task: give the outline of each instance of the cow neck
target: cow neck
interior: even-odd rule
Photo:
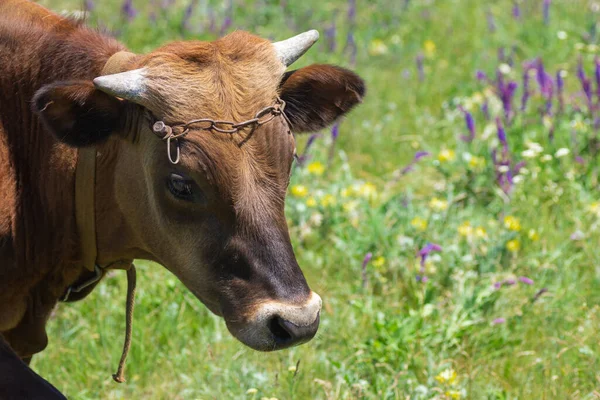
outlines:
[[[97,162],[97,149],[93,146],[80,148],[78,152],[75,181],[75,213],[77,226],[80,236],[82,265],[85,269],[98,273],[98,268],[103,269],[109,267],[115,269],[127,269],[133,260],[120,260],[103,267],[98,264],[98,252],[95,207],[96,166]],[[109,58],[102,70],[101,75],[107,75],[122,72],[123,65],[125,65],[136,55],[132,53],[122,51],[116,53]]]
[[[76,292],[96,283],[102,278],[105,269],[127,269],[126,327],[125,332],[125,338],[121,357],[117,371],[113,376],[114,380],[120,383],[125,381],[124,376],[125,363],[131,343],[134,301],[136,281],[136,269],[131,260],[121,260],[102,266],[98,266],[98,257],[97,236],[95,216],[95,192],[97,151],[95,147],[79,149],[76,168],[75,187],[75,196],[76,220],[81,240],[81,254],[83,265],[87,270],[94,271],[95,275],[91,278],[75,285],[69,286],[63,299],[65,302],[72,290]],[[109,58],[100,75],[108,75],[121,72],[121,67],[136,56],[132,53],[124,52],[118,52]]]

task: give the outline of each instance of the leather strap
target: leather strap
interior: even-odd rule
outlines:
[[[81,243],[81,253],[83,266],[90,271],[94,271],[97,264],[97,257],[98,253],[97,244],[97,237],[95,215],[95,194],[96,172],[96,162],[97,152],[95,147],[79,148],[76,168],[75,185],[75,211],[77,227],[79,232]],[[100,75],[108,75],[121,72],[124,66],[134,58],[136,54],[128,52],[123,51],[113,54],[106,63]]]

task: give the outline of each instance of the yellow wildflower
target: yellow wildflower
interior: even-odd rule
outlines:
[[[435,43],[431,40],[426,40],[423,45],[424,49],[424,52],[426,56],[431,57],[435,54],[436,48],[436,47]]]
[[[309,207],[316,207],[317,205],[317,203],[314,197],[309,197],[306,202],[306,206]]]
[[[371,198],[376,196],[377,194],[377,188],[374,184],[367,182],[360,186],[357,191],[360,196],[367,198]]]
[[[418,231],[422,232],[426,230],[428,225],[427,221],[424,219],[420,217],[415,217],[410,221],[410,225]]]
[[[379,39],[375,39],[371,41],[369,51],[371,55],[382,55],[387,53],[388,49],[387,45],[381,40]]]
[[[461,395],[462,394],[458,391],[454,390],[450,390],[445,392],[446,397],[450,399],[460,399]]]
[[[303,185],[293,185],[290,190],[292,195],[296,197],[306,197],[308,193],[308,189]]]
[[[596,202],[592,202],[588,207],[588,211],[600,217],[600,201],[594,201]]]
[[[383,256],[379,256],[373,260],[371,264],[376,268],[381,268],[385,264],[386,260]]]
[[[473,228],[467,220],[458,227],[458,232],[460,236],[467,237],[471,237],[473,234]]]
[[[297,367],[295,365],[291,365],[293,366],[288,367],[288,371],[294,373],[297,371]]]
[[[255,388],[251,388],[247,390],[246,393],[247,394],[255,394],[259,391]]]
[[[450,368],[443,371],[438,375],[435,378],[439,383],[453,385],[456,381],[457,375],[455,371],[451,368]]]
[[[586,131],[587,129],[587,125],[581,120],[574,120],[571,124],[571,126],[575,129],[579,131]]]
[[[518,239],[514,239],[507,242],[506,245],[507,250],[513,253],[515,253],[519,251],[521,246],[520,242]]]
[[[486,163],[485,159],[483,157],[473,156],[469,158],[468,164],[470,168],[475,170],[479,170],[484,168]]]
[[[520,220],[518,218],[509,215],[504,218],[504,226],[509,230],[517,232],[521,230]]]
[[[349,186],[349,187],[342,189],[341,193],[340,193],[343,198],[345,198],[349,197],[353,195],[354,191],[352,187],[353,186]]]
[[[342,207],[345,212],[350,212],[354,211],[357,207],[358,206],[358,202],[356,201],[351,201],[344,203]]]
[[[326,194],[321,200],[321,205],[324,207],[328,207],[335,204],[336,202],[336,200],[334,196],[330,194]]]
[[[437,198],[432,198],[429,203],[429,207],[433,210],[438,212],[445,211],[448,207],[448,201]]]
[[[528,232],[528,237],[531,241],[535,241],[539,240],[539,236],[538,232],[534,229],[530,229]]]
[[[307,165],[307,171],[311,174],[319,176],[323,174],[325,170],[325,166],[320,162],[316,161],[311,163]]]
[[[487,238],[487,234],[486,229],[480,226],[475,229],[475,236],[478,238],[483,239]]]
[[[450,162],[455,160],[456,156],[455,152],[454,150],[446,149],[442,149],[438,155],[438,160],[441,162]]]

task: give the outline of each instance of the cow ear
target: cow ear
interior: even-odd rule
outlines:
[[[33,109],[39,116],[42,122],[46,127],[59,141],[74,147],[83,147],[97,144],[104,141],[113,133],[118,130],[121,114],[123,107],[120,100],[96,89],[91,81],[72,81],[70,82],[60,82],[47,85],[38,90],[33,99]]]
[[[349,111],[357,104],[362,101],[366,90],[364,82],[360,77],[353,72],[340,67],[329,65],[312,65],[296,70],[287,72],[284,76],[280,88],[280,96],[286,103],[285,112],[289,119],[295,132],[310,132],[319,130],[329,125]]]

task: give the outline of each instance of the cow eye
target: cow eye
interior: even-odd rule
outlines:
[[[171,173],[167,181],[167,186],[170,192],[176,197],[183,200],[190,201],[194,200],[194,186],[195,186],[193,181],[175,173]]]

